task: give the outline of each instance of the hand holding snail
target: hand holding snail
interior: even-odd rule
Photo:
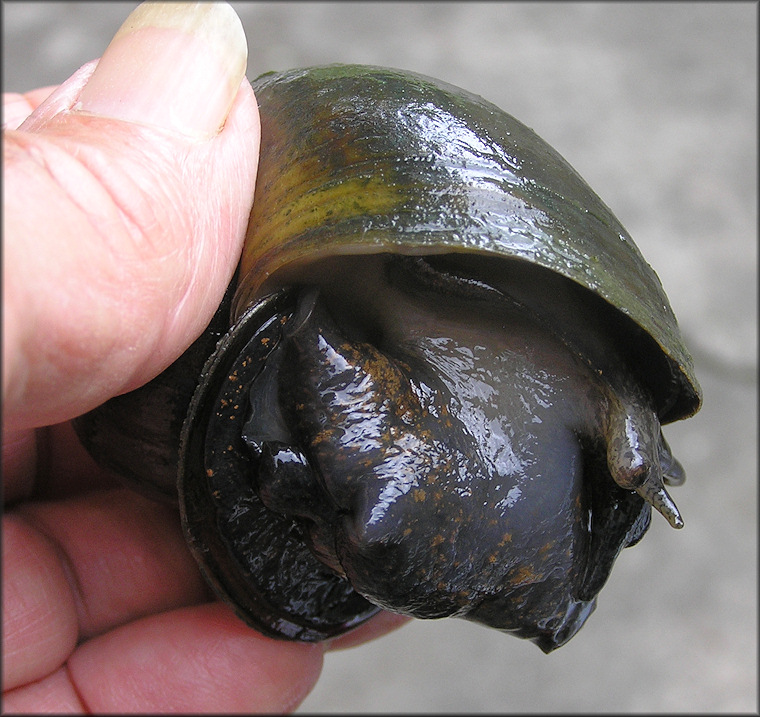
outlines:
[[[6,390],[11,427],[17,432],[85,412],[74,425],[91,456],[132,484],[179,506],[183,533],[207,582],[248,623],[269,636],[316,643],[359,628],[383,608],[419,618],[462,617],[532,640],[547,652],[569,641],[589,615],[619,551],[643,538],[653,507],[676,528],[683,521],[665,486],[682,483],[683,473],[659,427],[698,411],[702,393],[660,282],[612,213],[556,152],[518,121],[479,97],[431,78],[385,68],[334,66],[265,74],[254,83],[266,139],[245,244],[214,250],[218,237],[240,237],[252,194],[257,126],[237,127],[249,145],[226,145],[235,128],[236,99],[222,133],[216,131],[239,86],[233,81],[206,104],[196,102],[206,71],[190,63],[193,92],[163,112],[142,101],[114,104],[107,69],[122,66],[131,42],[172,54],[162,16],[149,8],[136,17],[154,16],[153,39],[129,26],[117,35],[94,75],[84,74],[25,123],[24,130],[56,137],[30,146],[69,197],[106,186],[105,204],[76,203],[73,219],[86,218],[81,234],[95,249],[84,302],[60,289],[80,280],[85,263],[67,255],[43,286],[11,284],[12,308],[27,305],[31,321],[9,321]],[[117,150],[106,159],[68,133],[67,121],[97,127],[107,116],[137,124],[139,131],[110,127]],[[203,144],[245,159],[221,196],[210,192],[218,166],[195,153]],[[165,136],[182,138],[178,164],[172,151],[132,158],[131,133]],[[167,283],[133,281],[143,257],[113,248],[159,247],[153,267]],[[14,231],[40,245],[66,232],[49,225],[39,238],[15,215]],[[76,160],[58,168],[48,156],[73,147]],[[20,206],[52,183],[44,173],[32,192],[17,196]],[[162,242],[179,231],[199,253]],[[209,285],[197,304],[188,273]],[[115,279],[107,309],[99,311],[103,284]],[[200,195],[214,199],[184,215],[181,209]],[[128,332],[112,331],[113,316],[124,313]],[[103,628],[104,617],[89,615],[89,635]],[[199,112],[199,124],[182,120],[187,105]],[[144,505],[133,495],[118,508]],[[31,254],[14,252],[16,268]],[[61,654],[47,653],[46,671]],[[162,96],[173,83],[155,83]]]
[[[181,354],[211,318],[236,266],[252,198],[258,148],[258,115],[250,85],[244,78],[246,48],[240,23],[227,5],[213,3],[208,10],[169,5],[159,14],[144,5],[132,15],[98,65],[87,65],[59,88],[5,97],[4,130],[3,473],[6,508],[3,524],[3,678],[5,711],[37,711],[46,705],[56,711],[280,711],[293,708],[312,687],[319,673],[323,648],[269,640],[240,622],[227,607],[213,601],[182,538],[177,512],[121,488],[84,453],[66,421],[124,390],[143,384]],[[225,96],[213,96],[210,88],[224,85]],[[222,50],[210,35],[209,26],[221,36]],[[204,100],[202,114],[192,98]]]

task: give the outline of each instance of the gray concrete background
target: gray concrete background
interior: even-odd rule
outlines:
[[[458,712],[757,712],[757,3],[234,3],[245,25],[250,47],[249,77],[268,70],[332,62],[359,62],[400,67],[435,76],[481,94],[531,126],[565,156],[621,219],[661,278],[693,354],[705,394],[705,407],[696,418],[670,426],[665,433],[689,475],[675,496],[687,525],[678,533],[657,518],[642,544],[622,554],[590,622],[567,646],[547,657],[531,644],[459,620],[418,621],[372,644],[328,655],[321,681],[299,711]],[[5,90],[22,90],[62,81],[85,61],[98,57],[135,3],[13,3],[3,3],[3,77]]]

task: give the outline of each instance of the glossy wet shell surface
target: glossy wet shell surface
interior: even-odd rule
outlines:
[[[525,260],[559,273],[604,298],[650,336],[668,360],[661,364],[669,374],[655,387],[662,422],[685,418],[698,410],[701,394],[689,355],[659,280],[611,211],[557,152],[519,121],[483,99],[454,86],[416,74],[375,67],[339,65],[263,75],[253,83],[260,107],[263,137],[259,176],[234,312],[239,316],[256,297],[270,274],[294,261],[339,253],[371,253],[388,250],[411,253],[470,252]]]

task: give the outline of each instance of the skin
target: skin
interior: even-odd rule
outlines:
[[[190,344],[212,315],[237,262],[250,204],[258,141],[255,102],[249,83],[244,79],[223,130],[211,140],[189,145],[186,139],[126,122],[62,112],[37,131],[4,132],[3,461],[3,699],[5,712],[290,711],[300,703],[317,681],[325,651],[359,644],[397,627],[405,619],[384,613],[360,629],[329,644],[295,644],[268,639],[248,627],[210,594],[185,544],[176,511],[121,488],[115,478],[97,467],[80,446],[68,421],[116,394],[135,388],[156,375]],[[13,130],[48,97],[53,87],[4,96],[5,129]],[[93,68],[86,66],[62,86],[57,102],[71,105]],[[108,172],[96,172],[101,157],[107,157]],[[206,206],[197,198],[215,196]]]

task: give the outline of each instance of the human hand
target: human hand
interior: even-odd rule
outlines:
[[[242,623],[229,608],[213,600],[185,544],[176,512],[124,489],[84,453],[67,420],[150,380],[181,354],[208,323],[234,271],[252,201],[259,140],[258,109],[245,73],[247,52],[242,27],[229,5],[217,4],[141,5],[128,19],[100,60],[84,66],[60,87],[4,97],[3,428],[4,519],[3,524],[3,683],[5,712],[122,711],[286,711],[298,705],[318,679],[325,646],[289,643],[268,639]],[[393,628],[403,620],[384,613],[331,647],[351,646]]]

